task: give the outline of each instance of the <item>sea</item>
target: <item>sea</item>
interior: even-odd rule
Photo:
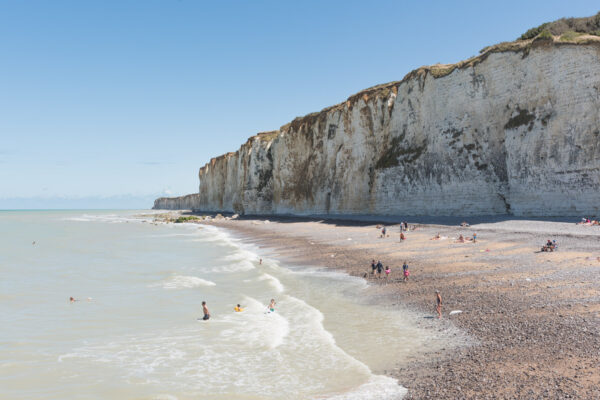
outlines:
[[[310,266],[291,266],[219,228],[205,225],[156,223],[150,210],[112,211],[0,211],[0,399],[243,399],[401,399],[407,390],[385,372],[393,369],[397,362],[426,349],[434,339],[432,333],[415,323],[415,317],[395,305],[374,305],[365,280]],[[207,321],[202,320],[202,300],[206,302],[212,317]],[[273,313],[267,307],[271,299],[277,302]],[[237,303],[244,307],[244,312],[233,312]]]

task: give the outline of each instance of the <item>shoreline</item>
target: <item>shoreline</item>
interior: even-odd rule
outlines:
[[[444,300],[442,325],[450,322],[475,341],[471,345],[399,361],[394,369],[384,372],[409,390],[406,399],[481,398],[600,398],[600,336],[600,267],[599,228],[547,221],[511,220],[484,223],[465,228],[449,225],[417,225],[417,230],[406,233],[407,239],[400,244],[398,225],[387,226],[390,237],[381,240],[374,224],[363,221],[317,221],[306,218],[279,218],[271,216],[269,221],[254,219],[218,219],[200,223],[226,228],[258,246],[269,249],[287,262],[296,262],[344,271],[350,275],[362,277],[370,268],[371,258],[378,258],[392,267],[392,281],[387,284],[368,275],[367,279],[383,299],[395,296],[403,307],[422,313],[434,314],[434,289],[440,289]],[[548,238],[557,239],[560,251],[549,253],[538,252]],[[409,283],[399,281],[403,259],[407,259],[412,272]],[[461,234],[468,236],[477,231],[478,243],[456,243],[451,239]],[[429,240],[439,232],[445,240]],[[462,310],[460,314],[449,316],[451,310]]]

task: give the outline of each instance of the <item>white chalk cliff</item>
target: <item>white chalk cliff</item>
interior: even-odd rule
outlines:
[[[236,212],[242,214],[266,214],[479,215],[505,214],[524,215],[599,215],[600,208],[600,38],[584,35],[575,42],[566,43],[550,38],[507,43],[491,47],[478,56],[457,64],[423,67],[408,74],[403,80],[364,90],[340,104],[294,120],[277,131],[259,134],[251,138],[237,151],[213,159],[199,170],[199,193],[180,198],[156,199],[154,208]]]

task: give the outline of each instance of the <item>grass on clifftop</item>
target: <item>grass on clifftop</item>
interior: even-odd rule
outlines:
[[[600,36],[600,12],[595,15],[590,17],[574,18],[563,18],[556,21],[545,23],[530,29],[519,37],[518,40],[528,40],[538,37],[545,32],[554,36],[560,36],[569,32],[570,31],[576,33]]]

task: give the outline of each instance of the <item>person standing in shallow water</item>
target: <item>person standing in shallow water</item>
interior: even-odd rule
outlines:
[[[274,312],[275,311],[275,307],[276,303],[274,299],[271,299],[269,306],[269,310],[270,312]]]
[[[436,310],[438,314],[438,319],[441,319],[442,315],[442,298],[440,293],[439,290],[436,290]]]
[[[204,316],[203,315],[203,320],[208,320],[210,317],[210,313],[206,305],[206,302],[204,301],[202,301],[202,305]]]

